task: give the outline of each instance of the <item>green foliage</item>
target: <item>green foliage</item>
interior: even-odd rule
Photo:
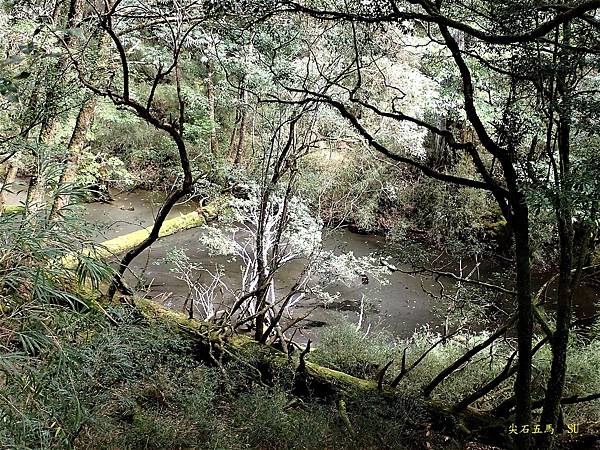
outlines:
[[[180,401],[188,407],[199,406],[198,402],[210,397],[210,380],[204,381],[203,375],[192,370],[197,364],[186,354],[191,351],[189,343],[160,329],[151,328],[141,333],[136,323],[139,319],[128,309],[108,310],[124,322],[117,328],[110,328],[102,316],[92,312],[85,315],[71,311],[57,316],[49,310],[50,317],[63,317],[61,330],[48,327],[63,337],[56,341],[53,350],[39,355],[37,360],[28,360],[19,368],[18,377],[10,375],[2,391],[2,399],[5,406],[1,431],[2,445],[11,447],[70,448],[78,442],[93,438],[94,446],[121,447],[120,442],[125,443],[127,448],[139,448],[140,442],[133,438],[144,439],[152,448],[164,448],[170,438],[176,443],[183,426],[175,418],[169,427],[162,427],[159,413],[169,411],[163,404]],[[206,387],[196,391],[193,400],[174,395],[180,380],[191,389],[192,383]],[[180,372],[171,373],[165,378],[162,367],[177,366]],[[154,423],[156,434],[151,434]],[[195,410],[201,414],[205,408]],[[149,436],[142,436],[146,430]],[[119,428],[124,424],[126,429]]]
[[[91,153],[86,151],[82,167],[79,173],[81,178],[87,181],[103,181],[122,188],[134,186],[149,189],[169,190],[180,173],[179,159],[176,147],[168,135],[125,112],[119,111],[107,104],[100,104]],[[192,162],[192,167],[195,172],[201,173],[206,181],[202,194],[212,195],[223,186],[227,185],[232,170],[229,162],[221,155],[214,155],[207,151],[210,126],[205,116],[203,97],[197,91],[187,88],[184,93],[189,104],[186,113],[185,137]],[[172,101],[172,97],[164,101]]]
[[[417,332],[408,340],[401,341],[383,333],[366,336],[353,325],[348,323],[330,327],[323,332],[320,344],[310,355],[311,360],[327,367],[347,372],[359,377],[372,378],[378,373],[378,369],[388,362],[394,361],[385,374],[389,383],[400,371],[403,349],[407,348],[406,363],[407,368],[439,340],[440,336],[425,329]],[[446,379],[433,393],[433,397],[449,404],[457,402],[492,379],[503,370],[508,358],[514,350],[510,340],[496,342],[493,346],[475,356],[472,360]],[[463,332],[438,345],[412,370],[404,377],[400,385],[402,392],[417,393],[439,373],[459,358],[469,349],[486,339],[488,333]],[[586,340],[582,338],[573,338],[569,348],[567,379],[564,397],[578,395],[582,396],[600,391],[600,374],[597,370],[600,340],[595,336]],[[546,346],[534,356],[536,375],[533,387],[534,398],[542,398],[551,360],[550,349]],[[588,423],[600,414],[600,400],[566,408],[566,418],[572,422]],[[511,377],[500,385],[498,390],[480,400],[475,406],[485,409],[490,409],[509,396],[515,377]]]
[[[577,396],[581,397],[600,392],[600,376],[598,370],[600,362],[600,337],[592,334],[588,337],[571,335],[567,355],[567,368],[564,397]],[[600,415],[600,398],[592,401],[570,405],[565,405],[565,414],[572,422],[587,423],[594,423]],[[536,366],[543,380],[543,387],[547,382],[547,375],[550,369],[551,357],[549,349],[545,349],[536,360]],[[543,398],[543,390],[538,388],[538,398]],[[600,321],[596,322],[596,327],[600,326]]]
[[[386,220],[391,210],[398,206],[398,193],[402,190],[403,182],[398,177],[398,173],[392,173],[388,167],[358,152],[336,150],[328,154],[324,152],[315,155],[304,162],[304,169],[301,173],[299,190],[317,206],[320,214],[327,223],[334,225],[340,223],[354,223],[360,230],[372,231],[386,228]]]
[[[327,439],[328,429],[331,419],[329,409],[313,405],[294,405],[290,396],[276,388],[272,389],[259,388],[246,393],[241,394],[232,405],[232,416],[233,426],[247,431],[242,436],[245,448],[276,449],[303,449],[308,448],[315,449],[320,448]]]
[[[270,122],[287,111],[264,100],[300,100],[298,90],[292,97],[283,85],[316,91],[319,102],[305,102],[311,124],[299,122],[290,146],[306,145],[307,159],[289,161],[290,173],[298,169],[299,198],[310,198],[315,220],[301,201],[301,215],[293,213],[284,236],[291,258],[309,257],[320,244],[321,219],[331,225],[350,224],[363,231],[384,232],[414,263],[429,259],[422,240],[455,255],[510,248],[510,230],[488,193],[424,178],[420,170],[375,159],[366,146],[376,140],[391,152],[450,175],[481,181],[468,152],[480,152],[482,164],[501,186],[526,190],[533,260],[551,266],[557,261],[556,213],[565,212],[577,231],[597,232],[599,188],[597,62],[587,49],[598,43],[592,29],[578,17],[568,21],[573,33],[557,28],[556,39],[570,42],[554,53],[548,36],[536,42],[537,57],[527,41],[503,48],[460,34],[458,47],[472,55],[465,60],[472,75],[475,108],[487,135],[508,156],[503,160],[471,130],[465,117],[463,91],[470,91],[449,60],[443,44],[427,37],[416,22],[370,27],[357,21],[322,24],[306,17],[264,14],[261,23],[252,23],[235,1],[224,6],[232,17],[222,17],[219,7],[207,14],[202,4],[188,6],[184,15],[164,1],[151,6],[115,5],[119,19],[99,24],[89,17],[76,27],[66,28],[66,9],[50,11],[45,3],[11,1],[4,4],[0,24],[4,57],[0,63],[2,159],[40,180],[43,206],[29,214],[0,216],[0,446],[11,448],[324,448],[402,448],[423,412],[411,396],[389,404],[378,398],[345,397],[346,407],[295,398],[291,374],[278,374],[264,387],[247,364],[230,364],[218,369],[199,361],[197,350],[188,340],[165,328],[149,325],[127,306],[99,308],[93,297],[113,270],[95,257],[87,227],[77,219],[77,208],[65,208],[62,221],[48,221],[49,206],[59,193],[81,198],[82,187],[97,185],[169,190],[181,177],[177,148],[165,133],[109,103],[125,84],[118,52],[106,42],[105,28],[114,25],[129,63],[129,95],[159,122],[180,123],[196,180],[193,196],[204,199],[226,190],[245,196],[238,184],[274,167],[268,152],[286,128],[272,129]],[[425,329],[402,341],[384,332],[365,334],[351,324],[326,328],[310,360],[365,378],[373,378],[391,360],[387,381],[399,373],[404,355],[408,366],[427,351],[425,359],[402,380],[401,389],[412,394],[489,334],[467,330],[430,349],[440,336]],[[434,391],[434,397],[452,404],[500,373],[515,346],[509,336],[459,369]],[[113,92],[98,103],[91,145],[82,152],[77,178],[72,185],[58,186],[77,109],[85,98],[80,78]],[[565,396],[600,391],[598,324],[586,338],[571,338]],[[494,6],[492,15],[451,2],[444,12],[493,33],[519,31],[540,14],[525,1]],[[322,281],[355,279],[360,267],[354,258],[328,254],[313,269]],[[348,105],[350,114],[373,136],[359,136],[331,109],[321,108],[324,94]],[[542,397],[552,357],[547,346],[535,356],[533,396]],[[479,326],[491,322],[487,311],[477,307],[477,293],[457,298],[458,310]],[[597,401],[564,408],[569,420],[596,421],[600,407]],[[461,149],[452,154],[424,127],[417,125],[420,120],[453,134]],[[568,129],[555,115],[568,112],[571,129],[569,161],[554,152],[563,145],[553,134]],[[475,405],[486,409],[509,397],[513,378]],[[389,8],[373,2],[348,2],[343,6],[377,18]],[[241,167],[232,168],[227,152],[235,148],[236,136],[245,147]],[[236,225],[250,225],[257,203],[248,202]],[[146,14],[152,9],[170,20],[148,27]],[[270,205],[273,224],[286,222],[281,205]],[[518,176],[515,186],[500,175],[511,163]],[[213,128],[217,133],[220,155],[207,151]],[[324,296],[321,285],[305,285],[301,293]],[[215,233],[206,238],[213,247],[223,243]],[[195,29],[188,28],[190,17],[203,17]],[[409,115],[411,120],[390,120],[397,113]],[[181,61],[169,69],[174,57],[173,47]],[[550,102],[540,102],[548,89],[550,83]],[[563,81],[561,71],[567,67],[572,71]],[[209,106],[209,85],[216,97]],[[383,117],[376,109],[395,112]],[[548,7],[549,17],[561,8]],[[186,107],[180,118],[181,99]]]
[[[185,99],[187,120],[185,128],[185,137],[191,144],[207,146],[207,142],[209,138],[213,126],[218,126],[218,124],[211,123],[207,113],[208,105],[208,100],[202,91],[199,89],[186,88],[183,93]]]
[[[89,282],[92,286],[96,286],[113,272],[106,264],[93,258],[77,258],[74,267],[70,267],[62,262],[65,258],[71,258],[85,247],[93,252],[94,245],[89,240],[90,227],[86,227],[76,214],[68,214],[60,223],[48,223],[45,210],[38,213],[23,215],[0,215],[0,239],[3,245],[0,249],[0,304],[9,309],[16,308],[25,303],[31,303],[35,305],[56,304],[68,305],[73,308],[80,306],[85,307],[86,302],[71,293],[70,289],[76,286],[82,286]]]
[[[452,254],[462,254],[466,251],[478,254],[483,243],[478,229],[491,209],[490,205],[485,193],[473,189],[446,184],[430,178],[423,178],[414,186],[409,200],[415,207],[409,219],[419,228],[426,230],[435,243],[447,246]],[[459,168],[456,173],[462,176],[467,175]]]
[[[129,173],[135,174],[135,184],[139,186],[165,188],[171,185],[177,175],[179,167],[176,148],[169,137],[164,133],[140,121],[131,123],[129,119],[124,121],[120,120],[120,112],[115,116],[104,119],[108,122],[98,124],[92,148],[95,153],[107,155],[106,162],[116,158],[124,162]],[[103,177],[108,179],[108,174]]]
[[[124,162],[118,156],[111,156],[105,157],[101,154],[96,155],[88,151],[84,151],[81,156],[80,164],[75,182],[78,186],[105,186],[109,185],[126,189],[130,188],[134,185],[135,181],[134,175],[127,169]]]
[[[391,335],[382,332],[366,334],[362,331],[357,329],[356,325],[346,322],[342,323],[326,328],[320,336],[320,343],[316,350],[310,354],[310,359],[319,364],[357,376],[363,378],[373,377],[377,373],[377,369],[393,359],[396,355],[397,351],[394,339]]]
[[[293,396],[294,372],[284,370],[272,374],[270,386],[258,384],[249,364],[257,364],[251,355],[242,355],[244,360],[226,364],[222,369],[207,366],[191,341],[168,328],[147,323],[138,316],[134,308],[123,305],[108,308],[108,312],[120,325],[114,326],[107,322],[104,315],[93,311],[83,314],[68,310],[45,310],[45,315],[53,319],[46,329],[60,336],[48,350],[27,358],[10,357],[10,361],[18,370],[6,371],[7,359],[3,358],[0,367],[4,376],[0,393],[0,446],[12,448],[106,448],[135,449],[139,448],[266,449],[322,449],[324,445],[342,449],[376,448],[383,441],[388,448],[406,448],[411,441],[411,430],[424,413],[411,398],[401,398],[392,402],[352,395],[346,399],[346,413],[359,435],[350,434],[341,417],[337,403],[322,403]]]

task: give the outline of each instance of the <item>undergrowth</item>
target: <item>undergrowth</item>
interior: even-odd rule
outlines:
[[[389,384],[401,370],[403,350],[407,349],[405,367],[408,368],[439,339],[440,335],[425,328],[406,340],[399,340],[384,332],[372,332],[366,335],[353,324],[343,323],[331,327],[323,333],[319,347],[309,355],[313,362],[363,378],[376,378],[382,367],[391,362],[385,373],[385,379]],[[433,391],[433,398],[449,404],[454,404],[491,380],[504,369],[508,359],[515,349],[514,339],[497,340],[493,345],[473,357],[469,364],[462,366]],[[583,396],[600,391],[600,332],[573,334],[569,350],[567,374],[564,397]],[[402,378],[398,388],[404,392],[417,393],[439,373],[459,358],[468,350],[486,338],[489,334],[463,332],[438,345],[412,370]],[[600,399],[575,405],[567,405],[564,409],[566,423],[594,424],[600,416]],[[542,398],[547,381],[545,374],[549,373],[551,358],[550,347],[544,346],[534,357],[533,398]],[[472,405],[484,410],[492,408],[509,397],[515,378],[511,376],[489,395]]]
[[[270,375],[268,385],[249,369],[247,361],[226,363],[221,367],[206,362],[206,358],[189,339],[160,325],[147,323],[131,306],[120,305],[106,310],[119,325],[112,325],[103,314],[90,310],[77,312],[60,307],[53,310],[46,307],[45,330],[52,343],[32,350],[15,344],[2,358],[2,374],[0,378],[0,448],[39,449],[65,448],[124,449],[152,448],[157,449],[193,448],[204,449],[315,449],[412,448],[417,439],[415,425],[428,419],[414,399],[401,397],[393,402],[348,394],[344,407],[352,429],[342,419],[338,402],[293,395],[294,373],[290,368]],[[3,328],[14,333],[32,325],[32,321],[3,322]]]

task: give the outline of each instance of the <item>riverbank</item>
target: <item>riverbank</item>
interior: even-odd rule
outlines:
[[[333,370],[341,370],[345,373],[357,377],[360,383],[365,383],[371,386],[390,385],[401,376],[398,391],[407,395],[401,401],[409,401],[411,406],[405,409],[400,405],[392,406],[404,415],[414,418],[415,409],[423,406],[423,390],[469,351],[488,339],[488,333],[475,333],[472,326],[442,341],[435,329],[424,330],[420,327],[419,333],[410,333],[410,339],[400,339],[401,334],[382,333],[385,326],[379,327],[368,322],[369,312],[365,307],[364,322],[362,327],[347,323],[341,326],[332,326],[330,321],[326,327],[313,328],[317,339],[322,339],[315,352],[306,355],[306,359]],[[57,310],[57,320],[62,321],[66,314],[73,314],[63,325],[51,324],[51,326],[67,326],[50,334],[61,335],[61,347],[68,346],[69,358],[77,361],[76,353],[80,350],[84,352],[86,365],[97,344],[100,348],[100,354],[91,358],[91,362],[106,365],[104,361],[105,352],[109,353],[108,358],[114,358],[116,352],[124,352],[129,362],[140,354],[140,367],[152,360],[137,347],[126,340],[118,342],[115,349],[111,349],[104,339],[109,338],[112,328],[137,333],[144,344],[146,337],[156,340],[157,336],[144,318],[135,313],[125,311],[126,305],[111,305],[101,314],[103,323],[98,324],[101,331],[95,332],[90,316],[98,313],[92,309],[80,315],[77,311]],[[144,391],[158,389],[161,393],[151,399],[150,405],[163,401],[170,406],[166,410],[160,409],[156,416],[146,410],[145,395],[129,397],[127,401],[141,406],[122,410],[110,400],[96,398],[95,402],[109,410],[118,410],[117,415],[129,417],[123,422],[103,413],[93,416],[123,433],[124,445],[134,438],[129,433],[138,431],[151,436],[155,436],[144,426],[135,428],[136,422],[150,420],[152,427],[156,428],[156,422],[167,417],[173,418],[177,430],[180,425],[181,417],[185,415],[185,409],[166,400],[169,388],[151,381],[160,377],[177,378],[177,374],[192,372],[187,363],[171,365],[172,361],[160,360],[160,372],[150,371],[150,379],[133,377],[136,382],[132,387],[129,383],[129,377],[119,388]],[[334,401],[331,405],[339,426],[348,433],[359,425],[363,431],[369,429],[365,420],[370,421],[372,417],[363,408],[374,404],[377,411],[384,411],[387,417],[394,417],[395,422],[403,423],[404,429],[411,431],[409,437],[395,431],[389,437],[402,442],[405,448],[413,442],[410,436],[421,437],[420,429],[430,430],[425,436],[440,436],[444,441],[431,440],[433,446],[439,444],[438,448],[458,448],[451,445],[464,445],[464,438],[458,438],[443,424],[434,426],[435,416],[429,415],[419,416],[419,421],[406,420],[387,412],[387,400],[374,394],[359,399],[351,406],[351,397],[341,398],[346,406],[340,406],[339,396],[334,397]],[[496,376],[504,372],[506,365],[512,363],[513,341],[508,335],[506,340],[499,340],[467,365],[461,366],[445,376],[442,384],[437,384],[433,394],[433,400],[442,400],[446,406],[455,404]],[[248,389],[246,382],[250,380],[251,387],[264,385],[275,387],[275,391],[261,391],[259,395],[270,398],[283,389],[285,404],[301,402],[307,403],[314,401],[310,396],[307,400],[296,392],[296,385],[285,385],[286,370],[280,377],[271,370],[265,370],[266,365],[252,353],[240,359],[232,356],[233,367],[213,352],[191,344],[193,358],[201,358],[215,374],[230,379],[229,371],[242,376],[244,381],[241,385],[236,382],[218,387],[217,391]],[[598,382],[597,375],[589,374],[585,377],[581,376],[599,354],[598,339],[582,340],[574,336],[577,340],[570,355],[569,367],[573,372],[568,374],[567,395],[578,398],[595,391]],[[202,229],[190,229],[180,233],[176,233],[160,241],[166,254],[173,248],[172,238],[181,237],[183,245],[189,245],[191,250],[198,251],[193,260],[214,265],[214,257],[199,245]],[[477,407],[491,408],[499,402],[510,401],[510,389],[506,389],[514,382],[509,376],[499,387],[499,391],[477,401]],[[353,244],[352,250],[364,255],[373,253],[373,247],[379,248],[375,252],[379,256],[385,256],[386,243],[376,239],[371,242],[364,236],[350,235],[357,239]],[[103,205],[107,210],[103,217],[111,216],[111,208],[117,208],[125,214],[140,213],[143,208],[153,211],[153,205],[134,204],[135,193],[129,193],[126,202]],[[593,401],[579,406],[564,409],[570,419],[592,422],[595,405]],[[171,327],[167,327],[165,340],[174,344],[174,348],[167,347],[153,348],[156,353],[177,359],[179,344]],[[547,371],[549,362],[547,349],[543,349],[536,357],[535,365],[538,370]],[[90,435],[91,442],[101,442],[100,431],[89,424],[82,425],[75,417],[75,422]],[[363,275],[357,274],[356,286],[350,286],[350,290],[359,289],[369,290],[373,288],[375,280],[369,280],[365,284]],[[351,241],[342,233],[343,241],[329,241],[331,234],[325,241],[329,249],[348,250],[343,246]],[[352,442],[372,446],[372,439],[380,437],[377,433],[368,432],[364,439],[353,437]],[[233,284],[235,271],[237,262],[224,259],[223,265],[230,268],[228,275]],[[103,388],[100,392],[90,393],[90,398],[100,395],[117,396],[118,392]],[[70,429],[68,412],[60,411],[62,428]],[[537,397],[543,391],[544,379],[536,379],[534,393]],[[418,287],[423,291],[420,278],[396,271],[389,275],[406,276],[419,282]],[[207,403],[217,411],[219,402],[229,401],[231,397],[217,395],[217,404]],[[69,430],[69,436],[60,436],[70,442],[77,441],[79,434]],[[60,374],[67,379],[80,379],[79,365],[71,375]],[[236,415],[236,411],[228,410],[218,419],[229,420]],[[146,272],[153,266],[155,253],[148,255]],[[338,431],[327,424],[324,436],[335,435]],[[44,306],[45,318],[57,305],[50,303]],[[76,387],[74,392],[87,392],[90,387],[84,384]],[[355,317],[356,311],[342,311],[340,316]],[[96,213],[99,209],[96,204],[86,206],[89,212]],[[208,381],[203,378],[197,381],[198,386],[208,387]],[[169,424],[166,430],[161,430],[159,434],[174,434]],[[290,267],[290,280],[300,267]],[[123,220],[120,226],[132,226],[132,220]],[[71,392],[73,386],[61,386],[62,391]],[[378,424],[386,423],[383,417],[375,416]],[[30,326],[31,321],[22,322],[19,318],[18,325]],[[43,358],[52,358],[52,351],[42,354]],[[73,329],[67,327],[73,322],[82,328]],[[281,420],[285,415],[278,408],[277,417]],[[81,408],[87,409],[92,407],[83,401]],[[170,265],[165,264],[168,273],[173,276]],[[400,281],[392,286],[406,288]],[[49,395],[54,386],[44,387]],[[380,312],[374,311],[373,318],[381,317]],[[180,406],[196,403],[190,399]],[[200,436],[194,435],[197,442],[204,442]],[[165,293],[164,286],[159,286],[157,291]],[[42,402],[44,410],[53,409]],[[242,433],[241,438],[246,439],[249,433]],[[86,346],[91,339],[93,349]],[[256,422],[249,422],[246,426],[255,426]],[[101,342],[93,341],[96,336],[100,337]],[[388,284],[380,283],[382,288],[387,288]],[[132,315],[132,321],[123,318]],[[312,409],[310,416],[318,414]],[[138,289],[138,293],[143,292],[148,289]],[[313,444],[303,444],[308,449]],[[298,379],[292,372],[291,379]],[[48,370],[54,370],[53,362]],[[45,323],[46,330],[50,325]],[[89,371],[87,366],[82,370]]]

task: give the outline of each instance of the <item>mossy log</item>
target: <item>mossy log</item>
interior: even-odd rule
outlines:
[[[379,386],[377,380],[363,379],[307,361],[300,365],[299,357],[289,357],[278,349],[259,343],[248,336],[236,334],[228,335],[221,329],[202,321],[190,319],[182,314],[165,308],[149,300],[136,298],[134,302],[136,307],[147,320],[159,323],[170,328],[175,332],[186,334],[197,342],[201,351],[212,352],[213,356],[225,359],[244,359],[253,361],[259,367],[259,371],[293,370],[297,372],[296,378],[303,384],[297,394],[309,393],[316,396],[327,397],[335,401],[355,396],[377,396],[383,401],[396,399],[406,394],[387,385]],[[451,407],[435,400],[422,398],[422,403],[436,423],[438,427],[465,437],[474,433],[487,436],[497,445],[508,444],[507,426],[502,419],[497,418],[471,407],[459,412],[453,411]]]
[[[137,308],[146,319],[160,323],[174,329],[178,332],[182,332],[206,341],[210,340],[211,347],[218,351],[226,351],[249,355],[269,363],[275,368],[286,368],[295,363],[287,355],[273,347],[262,344],[245,335],[235,334],[224,338],[222,334],[205,322],[188,318],[182,314],[165,308],[150,300],[135,297],[134,301]],[[338,391],[350,390],[377,391],[377,382],[373,380],[364,380],[345,373],[324,367],[307,361],[305,367],[308,375],[324,381]],[[385,390],[389,393],[394,392],[390,389]]]
[[[109,258],[129,250],[137,245],[147,237],[152,226],[105,241],[100,244],[63,256],[59,262],[67,269],[76,270],[81,256],[100,260]],[[225,196],[217,199],[209,204],[190,213],[181,215],[175,218],[166,220],[160,230],[159,237],[165,237],[181,231],[201,226],[216,218],[225,207],[229,198]],[[68,289],[87,303],[94,306],[105,314],[111,322],[115,322],[102,306],[109,286],[106,282],[101,282],[99,286],[92,286],[89,280],[82,284],[70,282]]]
[[[159,232],[159,237],[164,237],[172,235],[180,231],[202,226],[206,224],[211,220],[217,217],[219,213],[225,206],[228,198],[220,198],[204,207],[196,210],[187,214],[183,214],[178,217],[166,220],[163,224]],[[151,232],[152,226],[151,226],[108,240],[83,251],[83,255],[89,257],[93,257],[97,259],[105,259],[125,252],[135,247],[145,240]],[[76,268],[78,255],[73,254],[63,257],[62,262],[66,267]]]
[[[25,205],[4,205],[1,212],[4,214],[20,214],[24,213],[25,209]]]
[[[79,252],[67,255],[61,258],[61,263],[64,267],[75,269],[80,255],[91,257],[101,260],[123,253],[137,246],[147,238],[152,230],[152,225],[148,227],[108,240]],[[218,199],[204,207],[198,209],[190,213],[183,214],[178,217],[166,220],[163,224],[159,232],[159,237],[166,237],[181,231],[205,225],[212,219],[214,219],[225,206],[228,198],[224,197]],[[20,214],[24,212],[25,208],[23,205],[4,205],[1,213],[8,214]]]
[[[224,207],[228,200],[227,198],[219,198],[206,206],[189,213],[176,218],[165,220],[159,232],[159,237],[163,237],[171,235],[177,232],[205,225],[210,220],[216,218]],[[149,235],[152,229],[152,225],[141,230],[136,231],[123,236],[120,236],[104,242],[100,245],[111,254],[118,254],[127,251],[143,242]]]
[[[141,243],[149,236],[152,226],[140,230],[102,242],[98,249],[100,256],[107,256],[120,254],[133,248]],[[177,232],[205,225],[209,218],[203,209],[202,211],[194,211],[165,221],[160,230],[159,237],[165,237],[176,233]]]

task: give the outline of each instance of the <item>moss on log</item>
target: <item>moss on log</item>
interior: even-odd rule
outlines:
[[[177,232],[205,225],[208,221],[216,217],[223,206],[225,201],[224,199],[220,199],[203,208],[178,217],[166,220],[163,224],[159,232],[159,237],[165,237],[176,233]],[[152,225],[143,229],[121,236],[106,241],[100,244],[100,248],[101,256],[105,256],[123,253],[140,244],[149,236],[152,229]]]
[[[218,216],[219,212],[224,208],[228,200],[227,198],[220,198],[204,207],[187,214],[183,214],[178,217],[166,220],[163,224],[159,232],[159,237],[164,237],[172,235],[180,231],[202,226]],[[149,235],[152,229],[152,225],[147,227],[106,241],[87,249],[84,249],[80,254],[87,257],[92,257],[98,259],[105,259],[125,252],[135,247],[144,241]],[[61,262],[65,267],[75,269],[77,265],[79,254],[73,253],[62,258]]]
[[[150,234],[152,227],[150,226],[140,230],[102,242],[98,251],[101,256],[108,256],[122,253],[142,243]],[[206,217],[200,213],[196,211],[175,218],[169,219],[165,221],[160,230],[159,237],[163,237],[171,235],[177,232],[200,226],[206,224]]]
[[[5,214],[22,214],[25,210],[25,206],[23,205],[4,205],[2,209],[2,213]]]
[[[276,368],[287,368],[293,362],[282,352],[273,347],[262,344],[245,335],[235,334],[223,339],[218,333],[211,331],[211,326],[204,322],[188,318],[182,314],[165,308],[150,300],[135,298],[135,305],[147,319],[157,321],[164,325],[168,326],[204,339],[214,339],[213,347],[249,355],[267,361]],[[307,361],[305,364],[307,375],[316,377],[341,390],[354,389],[365,391],[377,391],[378,386],[376,380],[367,380],[358,378],[348,374]],[[386,388],[387,393],[393,393],[394,389]]]
[[[167,309],[149,300],[136,298],[134,302],[137,308],[147,320],[154,321],[170,328],[175,332],[185,333],[200,343],[200,347],[222,355],[235,355],[236,359],[240,358],[255,361],[261,366],[271,369],[288,369],[299,371],[299,358],[291,358],[275,348],[260,343],[247,336],[237,334],[226,336],[209,324],[201,321],[188,319],[185,315]],[[303,380],[312,395],[332,396],[337,400],[355,395],[378,396],[384,401],[389,400],[405,395],[402,391],[386,385],[379,389],[377,380],[361,379],[343,372],[321,366],[306,360],[303,373],[298,373],[297,379]],[[505,444],[509,441],[506,434],[507,426],[502,420],[471,407],[459,412],[453,411],[451,407],[435,400],[422,398],[422,403],[435,419],[440,428],[453,429],[458,435],[467,436],[474,432],[489,434],[496,444]]]

